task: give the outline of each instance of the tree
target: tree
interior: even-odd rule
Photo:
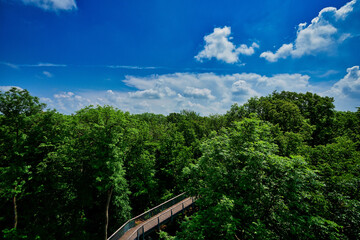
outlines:
[[[0,92],[0,141],[1,163],[0,167],[1,189],[1,197],[13,201],[13,210],[14,216],[13,227],[16,231],[18,227],[19,219],[19,200],[27,194],[25,191],[26,186],[25,186],[32,177],[31,170],[32,172],[31,166],[28,160],[25,156],[26,146],[26,140],[33,122],[32,116],[42,112],[45,107],[45,104],[40,103],[38,97],[32,97],[27,90],[13,88],[6,92]]]
[[[175,124],[168,123],[163,129],[163,133],[159,139],[158,145],[155,153],[156,159],[156,175],[155,175],[159,182],[159,186],[162,187],[161,191],[165,201],[165,199],[180,191],[183,187],[181,183],[182,177],[182,172],[183,168],[189,164],[192,160],[192,151],[191,147],[186,146],[185,139],[183,133],[179,131]]]
[[[323,186],[315,172],[311,170],[305,160],[298,156],[289,158],[276,156],[277,147],[272,138],[271,124],[256,119],[244,119],[243,121],[234,123],[234,128],[222,130],[219,134],[214,133],[209,140],[205,141],[202,147],[203,154],[198,163],[185,170],[191,179],[187,188],[190,193],[199,197],[197,204],[200,210],[192,216],[182,226],[183,231],[177,235],[180,239],[216,239],[220,238],[233,239],[285,239],[334,238],[339,237],[338,231],[339,227],[336,223],[325,218],[322,212],[325,210],[326,202],[321,192]]]
[[[313,133],[312,139],[310,142],[312,146],[316,145],[330,143],[332,140],[334,135],[331,129],[334,119],[334,99],[326,96],[324,97],[309,92],[305,93],[298,93],[282,91],[281,93],[275,92],[270,97],[274,99],[280,99],[288,101],[293,103],[297,105],[303,117],[310,120],[310,124],[316,127]]]
[[[118,221],[123,221],[128,218],[130,209],[128,199],[128,187],[123,166],[125,147],[123,134],[127,121],[127,114],[108,106],[100,107],[95,108],[89,107],[79,110],[75,116],[76,125],[75,130],[76,135],[73,157],[76,157],[80,164],[80,174],[79,190],[83,193],[82,202],[85,213],[89,218],[89,227],[95,228],[100,225],[97,214],[103,212],[103,228],[104,233],[103,238],[107,240],[107,235],[109,223],[109,208],[112,202],[117,208]]]
[[[52,162],[69,163],[67,170],[73,175],[69,178],[69,184],[74,190],[74,197],[71,202],[72,209],[76,209],[73,215],[74,222],[78,224],[80,232],[84,232],[81,238],[96,239],[100,238],[107,239],[110,220],[113,220],[113,224],[117,226],[126,220],[130,216],[129,193],[127,182],[125,178],[124,159],[124,155],[126,146],[123,135],[127,122],[127,114],[108,106],[94,108],[90,106],[78,111],[75,115],[71,117],[67,128],[68,134],[62,146],[49,156],[48,161]],[[76,237],[75,226],[73,230],[68,237]]]
[[[138,116],[135,118],[133,117],[128,123],[124,133],[124,141],[127,143],[124,164],[126,171],[126,177],[129,184],[130,192],[131,190],[130,200],[133,211],[133,215],[138,215],[151,207],[157,205],[160,197],[159,194],[160,188],[158,184],[158,179],[155,178],[156,169],[156,163],[155,152],[158,144],[156,139],[157,135],[162,133],[159,130],[159,124],[156,120],[154,123],[150,117],[145,121]]]
[[[298,132],[302,127],[304,120],[308,120],[310,125],[314,126],[315,128],[310,139],[308,139],[308,143],[313,146],[323,144],[330,143],[333,139],[334,134],[332,130],[332,127],[334,119],[334,107],[333,103],[334,99],[329,97],[323,97],[309,92],[305,93],[299,93],[283,91],[280,93],[276,91],[267,96],[258,98],[258,97],[251,98],[242,106],[233,105],[227,115],[229,119],[238,120],[244,117],[250,117],[250,114],[254,113],[261,119],[275,124],[279,124],[280,128],[284,131]]]

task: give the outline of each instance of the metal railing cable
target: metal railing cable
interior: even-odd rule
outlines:
[[[154,216],[175,204],[180,202],[186,198],[185,192],[181,194],[180,194],[149,210],[129,220],[125,223],[107,239],[109,240],[113,240],[118,239],[122,236],[129,230],[142,223],[148,219]]]

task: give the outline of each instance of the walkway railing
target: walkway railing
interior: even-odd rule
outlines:
[[[155,207],[133,218],[129,220],[124,224],[113,234],[107,239],[110,240],[116,240],[123,236],[126,232],[132,228],[133,228],[154,216],[168,208],[169,208],[177,203],[178,203],[185,199],[186,197],[185,193],[183,193],[179,195]]]
[[[183,201],[174,205],[169,209],[153,218],[138,226],[134,232],[128,237],[127,236],[126,240],[140,240],[140,238],[144,239],[144,235],[149,231],[157,227],[159,229],[160,229],[160,225],[167,221],[172,220],[174,216],[182,212],[187,208],[193,204],[195,200],[195,198],[191,197]]]

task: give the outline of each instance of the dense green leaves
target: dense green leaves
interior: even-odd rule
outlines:
[[[307,92],[306,94],[301,93],[287,92],[284,91],[280,93],[275,92],[269,96],[257,98],[251,98],[242,106],[233,105],[227,115],[231,121],[245,117],[249,117],[251,113],[256,113],[259,118],[263,120],[268,121],[274,124],[278,124],[283,131],[288,131],[297,132],[301,129],[305,119],[314,127],[314,131],[312,133],[312,138],[307,141],[312,145],[316,145],[330,143],[333,136],[334,112],[333,98],[325,97],[321,97],[318,95]]]
[[[179,233],[179,239],[193,239],[193,234],[200,237],[194,239],[216,239],[220,236],[225,239],[276,239],[283,238],[287,239],[334,238],[338,237],[339,225],[323,216],[323,212],[326,208],[326,201],[322,193],[323,186],[317,175],[303,158],[299,157],[286,158],[275,155],[277,148],[272,138],[271,131],[271,125],[255,119],[244,119],[243,121],[236,123],[234,128],[225,130],[219,135],[214,136],[203,144],[203,155],[200,159],[198,164],[193,166],[188,172],[193,177],[189,189],[193,194],[199,196],[198,205],[201,210],[183,225],[184,233]]]

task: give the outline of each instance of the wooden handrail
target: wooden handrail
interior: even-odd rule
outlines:
[[[161,214],[157,216],[158,222],[159,225],[160,223],[160,222],[159,218],[164,215],[170,211],[171,211],[171,217],[173,216],[173,212],[172,212],[174,208],[175,208],[181,203],[177,203],[177,204],[171,206],[171,208],[165,211]],[[125,240],[127,240],[131,239],[134,235],[134,234],[138,234],[139,229],[143,228],[144,230],[144,225],[145,227],[148,223],[144,222],[146,223],[144,223],[137,227],[135,231]],[[192,202],[190,205],[195,202],[193,197],[190,198]],[[182,210],[184,210],[184,203],[182,203]],[[144,234],[145,234],[145,232],[141,233]]]
[[[179,197],[185,194],[187,192],[184,192],[170,199],[147,211],[131,219],[126,222],[117,230],[107,239],[110,240],[122,229],[132,221],[136,221],[134,220],[138,219],[154,210],[161,207],[169,202],[174,200]]]

